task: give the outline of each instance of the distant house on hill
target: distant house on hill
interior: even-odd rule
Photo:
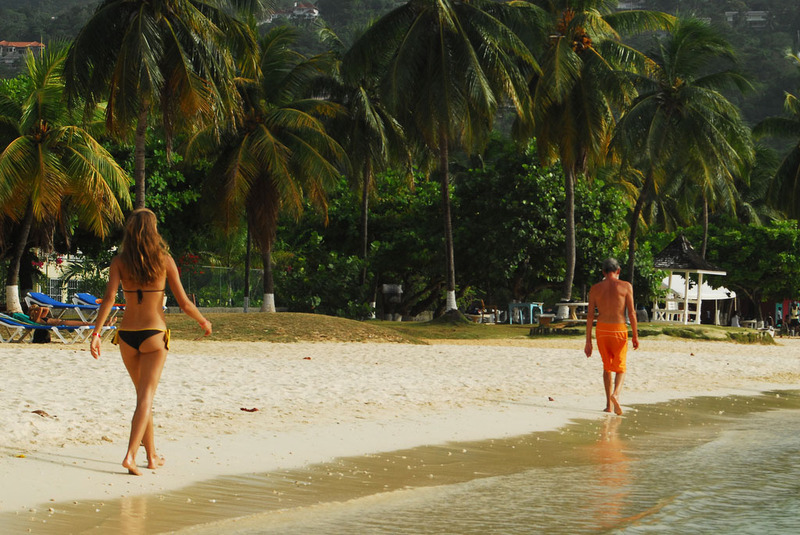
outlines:
[[[730,25],[734,25],[743,21],[748,26],[755,28],[766,28],[769,24],[769,11],[726,11],[725,14],[726,20]]]
[[[317,7],[310,3],[306,2],[295,2],[292,11],[292,15],[294,18],[305,19],[309,20],[316,19],[319,15],[319,11]]]
[[[295,2],[292,8],[276,11],[258,24],[269,24],[280,18],[282,18],[293,21],[309,21],[317,19],[320,13],[318,8],[313,4],[306,2]]]
[[[645,8],[645,4],[644,0],[624,0],[619,2],[618,1],[617,10],[636,10]]]
[[[0,43],[0,62],[7,64],[13,64],[23,60],[28,53],[32,53],[37,55],[43,51],[45,45],[39,42],[18,42],[2,40]]]

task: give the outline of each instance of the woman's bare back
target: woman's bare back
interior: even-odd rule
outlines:
[[[118,266],[121,284],[125,299],[125,309],[120,326],[122,330],[159,329],[166,329],[166,322],[164,312],[164,301],[166,285],[166,273],[156,282],[143,285],[125,276],[125,268],[119,260]]]

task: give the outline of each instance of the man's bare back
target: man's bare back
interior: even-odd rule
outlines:
[[[592,286],[590,291],[589,304],[590,311],[593,311],[592,304],[596,307],[598,312],[596,317],[597,321],[605,323],[626,323],[625,312],[628,305],[628,300],[630,300],[630,308],[628,311],[629,316],[633,315],[633,289],[629,282],[620,280],[616,278],[608,277],[602,281]]]

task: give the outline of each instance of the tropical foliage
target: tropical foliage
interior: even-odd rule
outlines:
[[[708,225],[708,202],[733,206],[735,176],[744,176],[753,156],[750,133],[741,118],[738,110],[724,95],[724,90],[748,88],[748,83],[740,73],[727,67],[725,62],[733,60],[733,49],[725,38],[706,24],[694,19],[684,19],[678,21],[671,31],[658,39],[654,50],[648,53],[649,62],[646,71],[629,75],[639,95],[623,115],[615,132],[618,148],[629,163],[639,169],[643,177],[631,218],[627,272],[632,278],[634,270],[635,246],[639,219],[645,205],[681,177],[679,192],[697,195],[683,205],[703,206],[704,226]],[[700,254],[705,255],[705,239]]]
[[[364,65],[345,63],[341,57],[347,49],[333,32],[326,30],[326,42],[330,43],[335,60],[328,78],[322,85],[321,92],[344,107],[344,113],[338,114],[330,124],[331,132],[339,141],[349,156],[351,187],[361,190],[361,257],[364,262],[361,280],[363,286],[367,281],[366,263],[369,247],[369,211],[370,197],[375,193],[375,174],[390,169],[393,165],[411,167],[412,156],[409,142],[401,125],[381,99],[378,85],[380,80],[374,73],[364,70]]]
[[[787,93],[784,102],[785,115],[780,117],[769,117],[760,122],[754,129],[754,134],[759,137],[778,137],[790,140],[793,144],[778,168],[775,181],[772,185],[770,195],[775,205],[784,211],[789,217],[800,218],[800,98],[797,94]],[[796,54],[789,54],[788,59],[800,71],[800,57]]]
[[[712,224],[709,229],[709,260],[727,272],[726,277],[716,282],[736,291],[743,301],[748,301],[757,316],[761,317],[759,304],[767,300],[780,301],[788,297],[797,296],[797,290],[800,279],[800,228],[795,220],[776,222],[766,225],[742,224],[730,219],[721,219],[718,224]],[[695,227],[686,230],[687,237],[694,240],[703,232],[702,228]]]
[[[338,143],[328,135],[323,120],[339,113],[336,105],[324,100],[303,97],[310,83],[321,74],[320,67],[326,62],[323,57],[305,58],[290,49],[293,32],[286,27],[273,30],[260,40],[257,77],[238,79],[244,113],[242,122],[218,137],[214,125],[198,133],[188,142],[189,152],[214,150],[219,155],[210,173],[210,189],[216,197],[222,226],[228,231],[238,228],[243,216],[253,239],[260,249],[265,270],[265,289],[264,310],[274,312],[274,286],[271,273],[271,251],[280,212],[301,213],[306,199],[324,208],[326,201],[326,190],[337,181],[340,174],[336,164],[345,160],[345,154]]]
[[[561,163],[565,188],[564,216],[566,235],[565,257],[566,263],[562,294],[563,301],[571,298],[576,263],[575,184],[582,177],[589,178],[590,173],[605,162],[617,112],[635,97],[635,88],[623,74],[640,68],[645,64],[642,55],[622,42],[624,32],[666,29],[672,20],[662,13],[645,11],[615,11],[616,2],[605,0],[576,1],[572,0],[533,0],[547,15],[545,32],[528,37],[533,49],[541,49],[541,74],[533,77],[530,83],[533,100],[534,131],[541,159],[544,164]],[[518,127],[518,135],[526,134],[523,124]]]
[[[661,244],[658,232],[689,229],[708,237],[707,258],[723,264],[724,239],[748,249],[762,239],[781,254],[778,271],[761,270],[761,277],[784,276],[786,285],[730,280],[756,303],[800,286],[793,269],[792,223],[779,220],[797,216],[796,94],[785,97],[786,116],[765,121],[755,131],[760,135],[789,134],[790,150],[753,146],[738,108],[746,82],[734,69],[734,49],[707,24],[649,11],[618,11],[614,0],[556,0],[500,2],[485,0],[410,0],[406,2],[320,2],[331,21],[354,45],[347,46],[326,29],[313,47],[297,44],[297,34],[308,38],[322,20],[303,25],[302,32],[263,23],[266,3],[283,9],[290,3],[253,0],[104,0],[79,32],[65,60],[51,60],[52,44],[39,62],[52,61],[47,84],[38,71],[0,85],[1,196],[0,247],[11,282],[28,262],[30,246],[81,249],[99,260],[83,277],[96,280],[118,231],[128,187],[123,168],[135,176],[137,205],[145,204],[145,168],[147,172],[147,204],[157,210],[176,257],[193,260],[184,270],[196,281],[206,276],[204,264],[248,266],[251,239],[261,253],[254,266],[264,268],[264,310],[276,310],[275,287],[288,309],[369,318],[372,300],[388,314],[441,313],[479,297],[502,307],[510,300],[558,300],[579,297],[598,276],[596,265],[610,253],[627,262],[639,300],[649,301],[660,279],[650,260]],[[52,170],[39,179],[22,172],[26,142]],[[69,151],[91,152],[95,175],[77,172]],[[59,85],[61,64],[66,64],[66,91]],[[383,18],[367,23],[371,9],[383,11]],[[107,197],[104,214],[91,204]],[[106,135],[105,149],[90,133]],[[102,244],[89,231],[109,238]],[[659,30],[631,40],[631,34]],[[50,135],[62,127],[71,134]]]
[[[252,55],[255,49],[255,39],[248,27],[230,13],[237,2],[217,0],[105,0],[98,7],[94,15],[81,30],[71,46],[66,63],[67,93],[71,100],[84,99],[87,115],[92,113],[96,104],[104,100],[107,131],[121,139],[129,138],[131,124],[135,126],[134,178],[136,186],[135,207],[145,207],[145,143],[149,116],[157,111],[170,151],[172,138],[175,131],[189,130],[200,124],[236,123],[240,109],[234,79],[237,68],[233,52],[239,52],[240,68],[250,75],[255,73]]]
[[[29,55],[27,61],[29,84],[18,95],[25,98],[20,101],[0,93],[0,206],[4,222],[16,222],[6,286],[6,307],[13,311],[20,311],[18,284],[21,261],[27,250],[30,233],[35,226],[53,229],[72,217],[101,239],[123,221],[123,209],[129,208],[128,177],[108,152],[85,130],[73,124],[63,97],[64,86],[62,72],[67,50],[51,47],[39,56]]]
[[[375,299],[381,311],[409,317],[430,310],[440,314],[445,310],[440,296],[445,283],[440,267],[443,255],[438,184],[423,181],[411,186],[402,173],[386,172],[376,179],[376,200],[372,209],[372,238],[368,267],[372,279],[379,283],[363,291],[359,283],[358,193],[349,189],[345,180],[330,194],[328,226],[324,225],[320,215],[308,210],[298,222],[284,217],[275,250],[276,280],[284,293],[282,301],[294,310],[340,314],[360,318],[369,315],[362,303]],[[487,159],[481,166],[460,171],[451,194],[453,203],[455,260],[460,279],[456,294],[461,309],[476,297],[497,305],[516,300],[558,300],[563,271],[564,230],[560,220],[564,194],[559,169],[539,167],[534,146],[522,151],[502,139],[492,139],[487,150]],[[582,288],[595,281],[596,268],[605,256],[620,253],[620,236],[624,234],[626,208],[618,188],[597,182],[591,187],[585,183],[578,184],[577,217],[582,269],[576,275],[577,284]],[[394,305],[382,291],[384,283],[403,287],[403,301]]]
[[[433,155],[441,191],[444,226],[447,310],[456,308],[455,295],[456,281],[455,276],[450,198],[449,156],[451,148],[459,148],[469,153],[480,149],[487,140],[500,104],[505,100],[522,116],[529,118],[529,95],[526,88],[526,74],[538,68],[534,56],[507,24],[535,23],[532,11],[515,5],[482,0],[455,2],[436,0],[412,0],[379,19],[352,47],[346,59],[366,71],[379,73],[382,80],[382,94],[394,115],[421,147]]]

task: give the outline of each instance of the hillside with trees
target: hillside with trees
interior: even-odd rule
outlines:
[[[76,32],[88,19],[99,0],[0,0],[0,39],[10,41],[39,41],[47,43],[62,40],[68,40],[73,38]]]

